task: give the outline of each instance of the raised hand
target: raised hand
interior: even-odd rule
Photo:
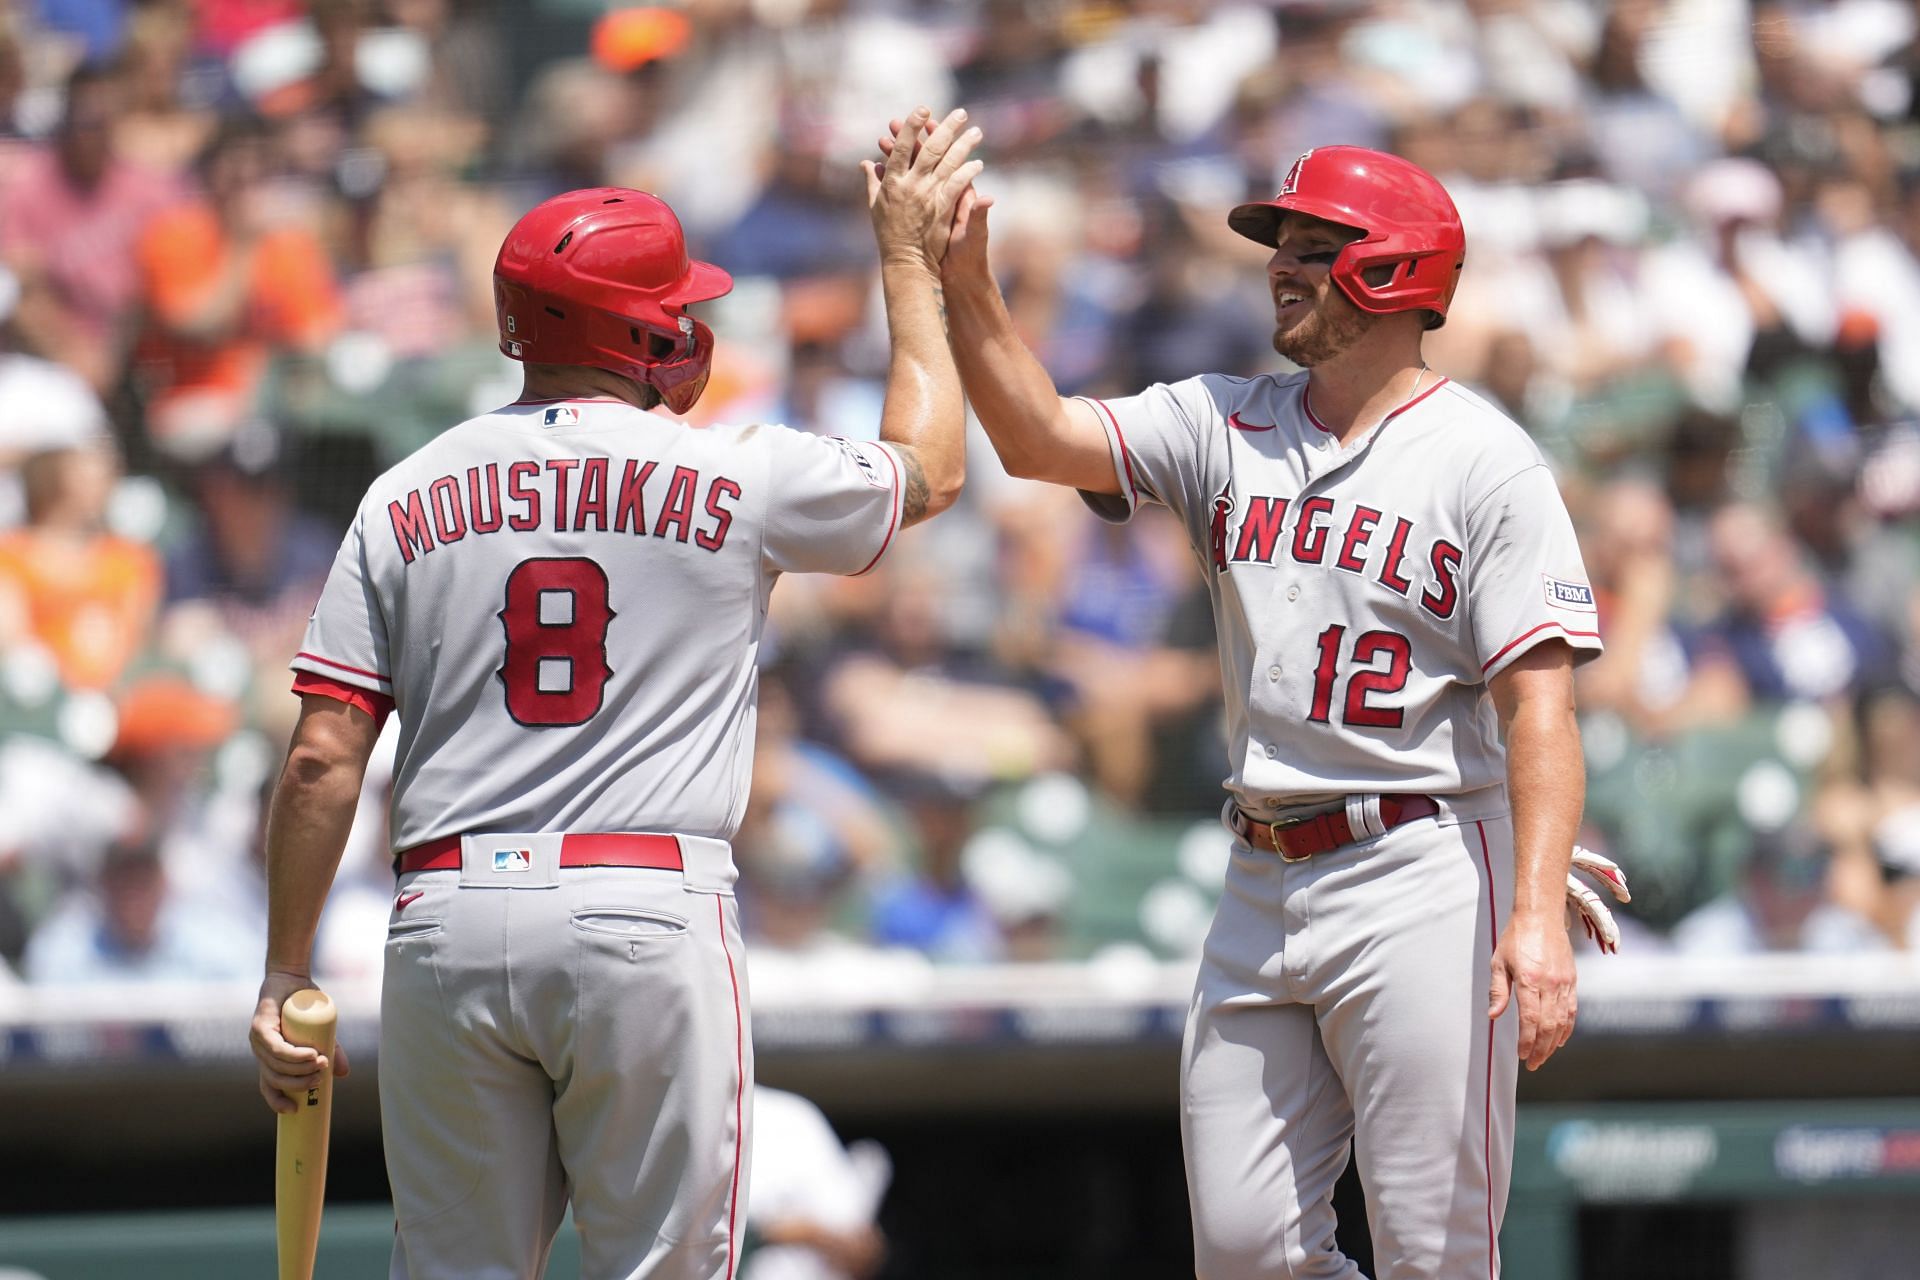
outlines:
[[[955,207],[946,252],[940,263],[943,280],[954,281],[971,275],[982,280],[989,278],[987,211],[994,203],[993,197],[983,193],[975,186],[969,185],[960,195]],[[899,119],[889,121],[889,132],[877,141],[882,154],[890,157],[894,151],[896,138],[905,133],[905,122]]]
[[[923,106],[893,128],[894,139],[911,138],[918,140],[915,146],[886,145],[884,163],[862,161],[868,184],[870,213],[883,262],[909,256],[936,270],[946,255],[958,205],[984,164],[967,158],[982,138],[979,128],[965,128],[966,111],[957,108],[928,133],[931,113]]]

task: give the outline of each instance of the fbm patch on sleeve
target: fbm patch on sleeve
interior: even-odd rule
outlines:
[[[1543,574],[1545,600],[1548,605],[1565,610],[1586,613],[1597,613],[1597,607],[1592,587],[1585,583],[1567,581]]]

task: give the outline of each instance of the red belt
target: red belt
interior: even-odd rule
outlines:
[[[672,835],[623,833],[569,833],[562,837],[559,866],[563,868],[594,867],[626,867],[672,870],[683,870],[683,862],[678,839]],[[396,874],[461,867],[461,836],[448,836],[415,846],[395,855]]]
[[[1329,811],[1301,818],[1268,821],[1240,811],[1247,830],[1241,833],[1251,846],[1266,852],[1278,852],[1286,862],[1298,862],[1355,841],[1344,804]],[[1383,827],[1390,829],[1407,822],[1437,815],[1440,811],[1437,802],[1427,795],[1383,795],[1379,803]]]

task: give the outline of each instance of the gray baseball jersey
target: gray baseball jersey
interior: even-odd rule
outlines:
[[[1549,638],[1565,640],[1584,659],[1600,650],[1595,604],[1568,515],[1541,454],[1519,427],[1467,389],[1441,378],[1345,449],[1313,418],[1303,374],[1245,379],[1210,374],[1120,400],[1096,402],[1126,494],[1088,499],[1106,519],[1126,519],[1144,498],[1162,502],[1182,520],[1211,580],[1229,721],[1230,789],[1250,808],[1276,797],[1375,791],[1466,792],[1496,785],[1505,775],[1495,716],[1483,684],[1528,649]]]
[[[518,403],[455,427],[378,479],[358,508],[295,662],[295,687],[400,717],[391,838],[420,860],[402,867],[385,947],[380,1088],[385,1149],[396,1214],[393,1280],[544,1275],[548,1248],[569,1202],[582,1239],[584,1274],[653,1280],[712,1280],[733,1275],[751,1150],[752,1041],[729,841],[745,808],[754,741],[755,663],[772,585],[783,571],[865,572],[879,560],[902,523],[900,458],[886,445],[817,438],[774,426],[696,429],[610,399]],[[674,850],[614,866],[610,850]]]
[[[1315,419],[1303,375],[1246,379],[1209,375],[1094,407],[1105,426],[1122,496],[1087,498],[1104,517],[1125,520],[1144,498],[1164,502],[1184,523],[1211,582],[1227,705],[1233,803],[1276,819],[1344,801],[1356,840],[1294,863],[1237,841],[1196,983],[1182,1058],[1182,1123],[1200,1280],[1287,1275],[1359,1280],[1359,1268],[1336,1247],[1331,1196],[1351,1144],[1360,1161],[1380,1280],[1495,1275],[1511,1162],[1517,1012],[1485,1017],[1490,960],[1513,900],[1514,851],[1496,714],[1485,683],[1539,642],[1562,639],[1583,659],[1599,651],[1595,606],[1567,513],[1540,454],[1519,428],[1480,398],[1443,379],[1426,387],[1346,448]],[[1357,822],[1392,791],[1436,796],[1439,815],[1390,827]]]
[[[775,426],[693,428],[614,400],[516,404],[458,425],[375,481],[349,527],[293,668],[392,700],[401,710],[392,839],[399,849],[458,832],[516,830],[665,831],[730,839],[746,805],[754,738],[756,659],[770,592],[781,572],[863,573],[877,562],[900,527],[899,462],[885,444],[821,438]]]

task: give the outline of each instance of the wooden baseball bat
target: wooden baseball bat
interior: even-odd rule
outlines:
[[[312,1280],[324,1200],[333,1090],[331,1059],[334,1054],[337,1012],[332,1000],[318,989],[300,989],[286,1000],[282,1009],[282,1033],[290,1043],[314,1047],[329,1059],[329,1069],[316,1087],[291,1094],[299,1104],[297,1112],[277,1116],[276,1219],[279,1280]]]

